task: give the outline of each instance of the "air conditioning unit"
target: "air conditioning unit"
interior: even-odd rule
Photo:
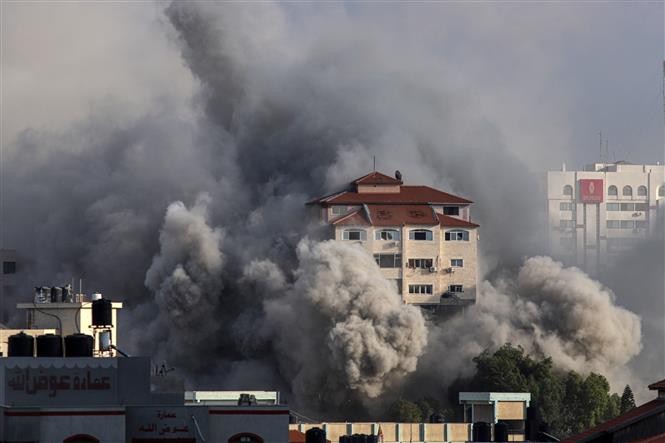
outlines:
[[[435,267],[430,267],[429,270],[430,273],[433,273],[437,272],[437,268]]]
[[[453,267],[449,267],[445,270],[449,273],[453,273],[455,272],[455,268]]]

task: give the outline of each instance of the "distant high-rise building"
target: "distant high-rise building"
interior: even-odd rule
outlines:
[[[593,275],[601,270],[622,252],[627,250],[656,229],[658,217],[662,217],[665,204],[665,165],[636,165],[621,161],[614,163],[597,163],[588,165],[581,171],[566,171],[565,164],[561,171],[547,171],[547,211],[549,223],[549,242],[552,255],[567,264],[579,266]]]
[[[471,201],[427,186],[404,185],[401,174],[397,171],[394,178],[375,171],[352,182],[348,188],[309,202],[310,207],[315,208],[316,217],[331,226],[331,237],[339,241],[359,244],[372,254],[384,277],[394,282],[405,303],[434,306],[439,305],[464,305],[474,303],[476,298],[477,276],[477,251],[478,225],[471,221],[470,212]]]
[[[15,250],[9,249],[0,249],[0,323],[6,324],[9,318],[9,314],[13,309],[13,305],[12,301],[17,294],[19,288],[22,275],[21,270],[21,263]]]

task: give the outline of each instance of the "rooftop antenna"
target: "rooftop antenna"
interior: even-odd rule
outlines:
[[[373,171],[376,172],[376,157],[374,154],[373,159]]]
[[[602,163],[602,152],[603,142],[602,135],[602,131],[599,131],[599,147],[600,159],[600,163]]]
[[[608,141],[606,138],[605,143],[605,148],[606,156],[605,154],[606,160],[608,163],[609,161],[609,156],[608,145]]]
[[[665,117],[665,59],[663,62],[663,101],[664,119]]]

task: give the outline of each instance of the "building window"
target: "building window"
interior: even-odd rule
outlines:
[[[569,202],[561,202],[560,205],[560,210],[563,211],[572,211],[573,209],[573,203]]]
[[[452,293],[462,293],[464,292],[463,287],[463,285],[450,285],[449,288],[449,292]]]
[[[574,228],[575,226],[575,220],[560,220],[560,228],[563,229]]]
[[[565,250],[569,250],[574,248],[575,240],[573,237],[561,237],[560,239],[560,243],[561,247]]]
[[[573,189],[572,186],[568,185],[565,185],[563,188],[563,195],[572,197],[573,193]]]
[[[365,241],[366,239],[366,232],[365,230],[357,229],[346,229],[343,233],[343,240],[348,240]]]
[[[459,209],[461,209],[457,206],[445,206],[444,205],[443,210],[444,215],[453,216],[459,216]]]
[[[450,230],[445,232],[445,240],[448,241],[469,241],[469,232],[464,230]]]
[[[644,220],[639,220],[635,221],[635,228],[643,229],[647,229],[648,227],[648,221]]]
[[[607,220],[607,228],[612,229],[619,229],[621,226],[621,224],[619,220]]]
[[[331,209],[332,214],[337,216],[346,214],[348,211],[348,207],[346,206],[332,206]]]
[[[621,225],[621,228],[624,229],[633,229],[634,227],[634,221],[632,220],[622,220],[620,221]]]
[[[612,185],[608,187],[608,195],[611,196],[617,196],[618,194],[618,190],[616,186]]]
[[[658,197],[665,197],[665,184],[663,185],[661,185],[658,189]]]
[[[462,267],[464,266],[464,262],[463,259],[451,259],[450,263],[451,267]]]
[[[617,203],[607,203],[606,206],[607,211],[620,211],[621,209],[621,204]]]
[[[377,264],[381,268],[401,268],[402,264],[402,258],[401,254],[374,254],[374,258]]]
[[[636,203],[634,207],[635,212],[636,211],[640,211],[644,212],[648,211],[648,204],[646,203]]]
[[[397,290],[397,291],[400,295],[402,292],[402,279],[391,279],[390,281],[395,283]]]
[[[400,239],[400,232],[399,230],[391,229],[382,229],[384,230],[379,230],[375,232],[375,239],[378,240],[386,240],[399,241]]]
[[[409,293],[412,294],[432,294],[433,285],[428,285],[418,284],[416,285],[409,285]]]
[[[642,186],[644,185],[640,186],[639,186],[637,190],[637,195],[640,196],[647,196],[647,190],[646,186]]]
[[[428,269],[432,267],[433,267],[433,261],[434,260],[430,259],[418,258],[420,259],[409,259],[408,262],[408,268],[424,269]]]
[[[16,262],[14,261],[3,261],[2,266],[3,270],[3,274],[12,274],[16,273]]]
[[[425,240],[430,241],[434,238],[433,237],[432,231],[428,230],[420,229],[416,230],[411,230],[409,233],[409,239],[412,240]]]
[[[624,196],[628,196],[632,197],[633,194],[632,187],[628,185],[627,185],[623,187],[622,194]]]

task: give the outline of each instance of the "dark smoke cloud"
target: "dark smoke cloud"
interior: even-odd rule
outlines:
[[[279,4],[244,5],[174,2],[164,10],[185,65],[199,84],[192,102],[193,122],[168,104],[128,123],[102,111],[63,133],[26,131],[14,142],[4,170],[7,201],[7,235],[23,254],[34,258],[34,277],[46,281],[80,275],[110,296],[124,299],[130,311],[123,324],[142,325],[124,333],[132,352],[149,352],[176,365],[193,386],[248,388],[280,388],[293,396],[291,404],[308,412],[332,412],[352,401],[371,409],[403,388],[408,380],[450,379],[482,349],[513,341],[534,352],[549,353],[560,368],[607,372],[609,366],[624,366],[640,349],[640,319],[616,305],[612,293],[577,270],[566,269],[546,258],[523,259],[542,252],[543,193],[538,192],[542,176],[531,173],[494,121],[479,116],[482,105],[469,99],[449,66],[376,29],[361,28],[344,17],[339,28],[325,27],[310,41],[300,41],[288,32],[288,18]],[[390,283],[383,279],[372,259],[356,248],[322,240],[322,228],[307,223],[303,202],[331,191],[368,171],[374,155],[383,170],[401,169],[408,183],[433,185],[475,200],[472,217],[481,224],[482,267],[492,279],[483,283],[479,305],[442,324],[427,320],[420,310],[402,304]],[[436,364],[441,355],[458,355]],[[611,355],[616,348],[624,351],[621,358]],[[605,312],[605,324],[593,313]],[[500,277],[516,269],[515,277]],[[467,330],[468,340],[457,334]]]

